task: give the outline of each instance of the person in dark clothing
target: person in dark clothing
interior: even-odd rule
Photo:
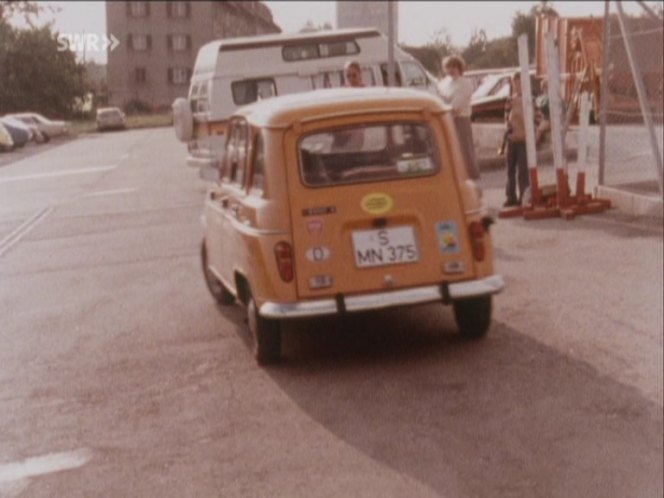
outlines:
[[[529,185],[529,177],[526,150],[525,125],[521,88],[521,74],[517,72],[512,76],[511,87],[511,94],[506,104],[505,117],[507,128],[507,144],[506,157],[507,175],[505,207],[517,206],[521,204],[524,192]],[[517,183],[518,185],[518,197],[517,194]]]

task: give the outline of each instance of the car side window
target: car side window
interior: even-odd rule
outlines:
[[[227,131],[225,148],[223,158],[223,166],[221,174],[221,178],[222,182],[229,182],[231,177],[231,159],[234,155],[236,131],[235,133],[236,123],[231,122],[228,127]]]
[[[264,189],[265,156],[263,133],[258,133],[256,137],[254,151],[253,170],[250,191],[252,195],[262,196]]]
[[[246,171],[247,154],[248,146],[248,128],[245,122],[237,121],[233,128],[233,134],[231,138],[231,143],[232,147],[229,151],[230,173],[230,181],[238,187],[242,187],[244,183]]]

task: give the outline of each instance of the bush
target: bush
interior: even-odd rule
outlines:
[[[148,114],[152,112],[152,106],[149,104],[139,99],[133,99],[125,104],[124,109],[127,115],[142,114]]]

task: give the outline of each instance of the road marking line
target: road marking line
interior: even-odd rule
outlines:
[[[97,191],[89,193],[83,195],[83,197],[94,197],[99,196],[114,195],[126,193],[131,193],[136,191],[136,188],[123,188],[119,189],[110,190],[102,191]]]
[[[117,168],[117,165],[111,165],[107,166],[103,166],[87,168],[76,169],[34,174],[10,177],[0,178],[0,183],[6,183],[18,181],[28,180],[70,175],[91,173],[111,170]]]
[[[19,241],[41,221],[53,211],[53,207],[47,207],[39,211],[24,222],[7,236],[0,241],[0,257]]]
[[[30,477],[81,467],[91,459],[92,455],[92,451],[86,448],[82,448],[77,450],[69,452],[50,453],[42,456],[29,458],[22,461],[0,465],[0,483],[14,481]]]

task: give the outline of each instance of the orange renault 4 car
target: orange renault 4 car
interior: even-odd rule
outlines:
[[[231,304],[237,299],[246,305],[256,358],[260,365],[279,360],[281,347],[280,322],[284,320],[435,302],[452,304],[460,334],[474,339],[485,335],[491,323],[492,295],[504,289],[503,277],[494,274],[492,247],[489,227],[491,223],[474,182],[468,179],[450,112],[437,98],[414,90],[391,88],[345,88],[304,93],[264,100],[238,110],[231,118],[218,182],[207,191],[202,221],[205,233],[201,251],[204,274],[209,290],[220,304]]]

